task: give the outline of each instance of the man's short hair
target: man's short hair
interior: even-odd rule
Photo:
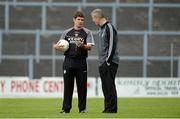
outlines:
[[[94,9],[91,13],[92,16],[101,17],[99,18],[104,18],[105,16],[102,9]]]
[[[79,11],[78,11],[74,14],[73,18],[77,19],[75,18],[79,17],[83,17],[84,19],[84,15],[83,12]]]

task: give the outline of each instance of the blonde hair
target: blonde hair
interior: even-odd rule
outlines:
[[[91,13],[92,16],[101,17],[99,18],[104,18],[105,17],[102,9],[94,9]]]

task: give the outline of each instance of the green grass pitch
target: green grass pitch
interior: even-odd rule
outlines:
[[[80,114],[78,113],[77,102],[77,98],[73,99],[73,107],[70,114],[60,114],[59,112],[61,108],[62,99],[47,98],[47,99],[36,98],[20,99],[16,98],[18,99],[0,99],[0,118],[180,118],[180,98],[119,98],[118,101],[118,107],[119,109],[117,114],[105,114],[101,113],[103,109],[103,98],[88,98],[87,102],[88,112],[89,113],[84,114]]]

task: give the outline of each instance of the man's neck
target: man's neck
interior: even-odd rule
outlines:
[[[100,27],[104,25],[107,21],[105,18],[102,18],[100,22]]]
[[[82,29],[82,27],[78,27],[74,26],[75,31],[76,30],[78,30]]]

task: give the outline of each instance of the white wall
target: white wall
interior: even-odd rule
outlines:
[[[41,79],[36,79],[30,80],[26,77],[0,77],[0,98],[11,98],[32,97],[62,97],[63,95],[64,82],[62,77],[44,77]],[[117,77],[116,80],[116,85],[118,97],[180,97],[180,79],[176,78],[121,78]],[[95,77],[88,77],[87,89],[87,93],[88,97],[103,97],[102,89],[101,88],[101,82],[100,78],[96,79]],[[76,86],[75,84],[74,94],[73,97],[77,97],[77,93]]]

